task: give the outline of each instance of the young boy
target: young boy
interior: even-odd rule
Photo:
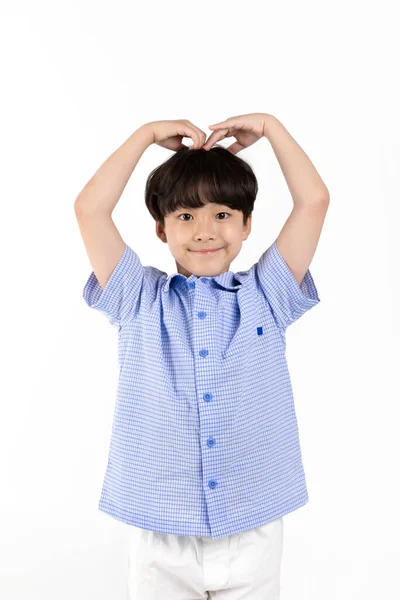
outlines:
[[[187,120],[145,123],[104,163],[78,196],[74,210],[93,270],[82,293],[89,306],[103,313],[118,332],[120,371],[109,458],[98,509],[131,526],[129,599],[190,600],[212,598],[224,600],[277,600],[279,596],[284,515],[308,503],[291,383],[285,357],[285,334],[287,327],[320,301],[309,267],[316,248],[329,203],[329,192],[306,155],[275,116],[257,113],[235,117],[211,127],[214,131],[206,142],[206,134]],[[250,233],[252,213],[258,189],[256,177],[249,165],[235,154],[262,137],[270,140],[292,195],[294,207],[279,235],[249,270],[233,273],[228,269]],[[113,211],[143,151],[154,142],[176,153],[151,173],[146,183],[145,202],[156,223],[156,233],[173,254],[178,272],[169,276],[155,267],[142,265],[137,253],[123,241],[112,219]],[[214,145],[218,140],[232,136],[237,139],[229,148]],[[194,140],[191,150],[181,143],[184,136]]]

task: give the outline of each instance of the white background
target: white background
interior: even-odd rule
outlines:
[[[263,112],[276,115],[312,160],[330,192],[330,206],[311,269],[321,302],[287,330],[287,355],[294,393],[310,503],[285,516],[281,600],[360,600],[400,597],[399,554],[399,319],[399,119],[398,56],[400,52],[396,2],[195,2],[55,2],[3,2],[0,10],[1,92],[1,345],[2,355],[0,433],[0,600],[126,600],[127,526],[97,510],[107,459],[117,383],[117,332],[103,316],[87,307],[81,294],[91,271],[74,213],[75,198],[103,161],[146,121],[187,118],[209,134],[208,125],[242,113]],[[251,234],[229,270],[248,270],[277,236],[292,208],[291,195],[267,138],[238,154],[252,165],[259,182]],[[149,172],[172,154],[154,144],[143,154],[112,216],[124,240],[138,253],[143,264],[175,273],[175,260],[155,233],[155,224],[144,203],[144,185]]]

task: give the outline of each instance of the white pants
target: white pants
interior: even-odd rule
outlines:
[[[208,536],[181,536],[170,534],[162,534],[130,526],[129,551],[129,600],[280,600],[280,571],[283,543],[283,519],[279,518],[260,527],[215,540]]]

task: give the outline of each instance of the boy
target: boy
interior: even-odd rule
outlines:
[[[142,125],[100,168],[75,200],[75,212],[93,270],[82,293],[89,306],[102,312],[119,332],[120,373],[109,457],[99,509],[131,526],[129,599],[189,600],[211,598],[226,600],[275,600],[279,599],[283,527],[282,516],[308,503],[291,386],[285,355],[285,334],[287,327],[320,301],[309,267],[315,251],[329,203],[329,192],[304,152],[275,117],[261,113],[237,116],[209,128],[214,130],[206,142],[206,134],[187,120],[159,121]],[[270,141],[290,190],[295,205],[278,238],[248,271],[233,273],[228,268],[251,231],[252,211],[258,188],[253,170],[235,154],[264,136]],[[136,252],[121,239],[111,214],[144,150],[153,143],[177,152],[150,174],[146,184],[145,202],[156,222],[156,234],[171,249],[178,271],[170,276],[154,267],[143,267]],[[232,135],[237,139],[227,150],[213,144]],[[182,144],[182,137],[192,137],[193,145],[190,150]]]

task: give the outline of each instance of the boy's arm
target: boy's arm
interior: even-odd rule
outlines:
[[[114,209],[123,192],[130,177],[144,151],[155,141],[151,123],[147,123],[135,131],[100,167],[81,191],[75,201],[75,210],[87,214],[99,213],[111,216]]]
[[[80,193],[74,204],[75,213],[87,254],[95,275],[103,290],[126,250],[126,245],[112,219],[112,213],[134,169],[145,149],[154,142],[151,124],[146,124],[133,133],[124,144],[113,153],[102,165]]]
[[[102,289],[104,289],[111,275],[118,264],[126,249],[126,244],[115,225],[111,215],[100,213],[85,214],[84,212],[80,213],[79,210],[75,209],[76,217],[86,251],[94,273]]]
[[[307,155],[278,119],[269,114],[265,122],[264,134],[271,144],[289,188],[294,204],[292,211],[277,238],[276,243],[279,252],[291,271],[299,286],[302,284],[316,250],[330,201],[329,191],[313,164]]]

